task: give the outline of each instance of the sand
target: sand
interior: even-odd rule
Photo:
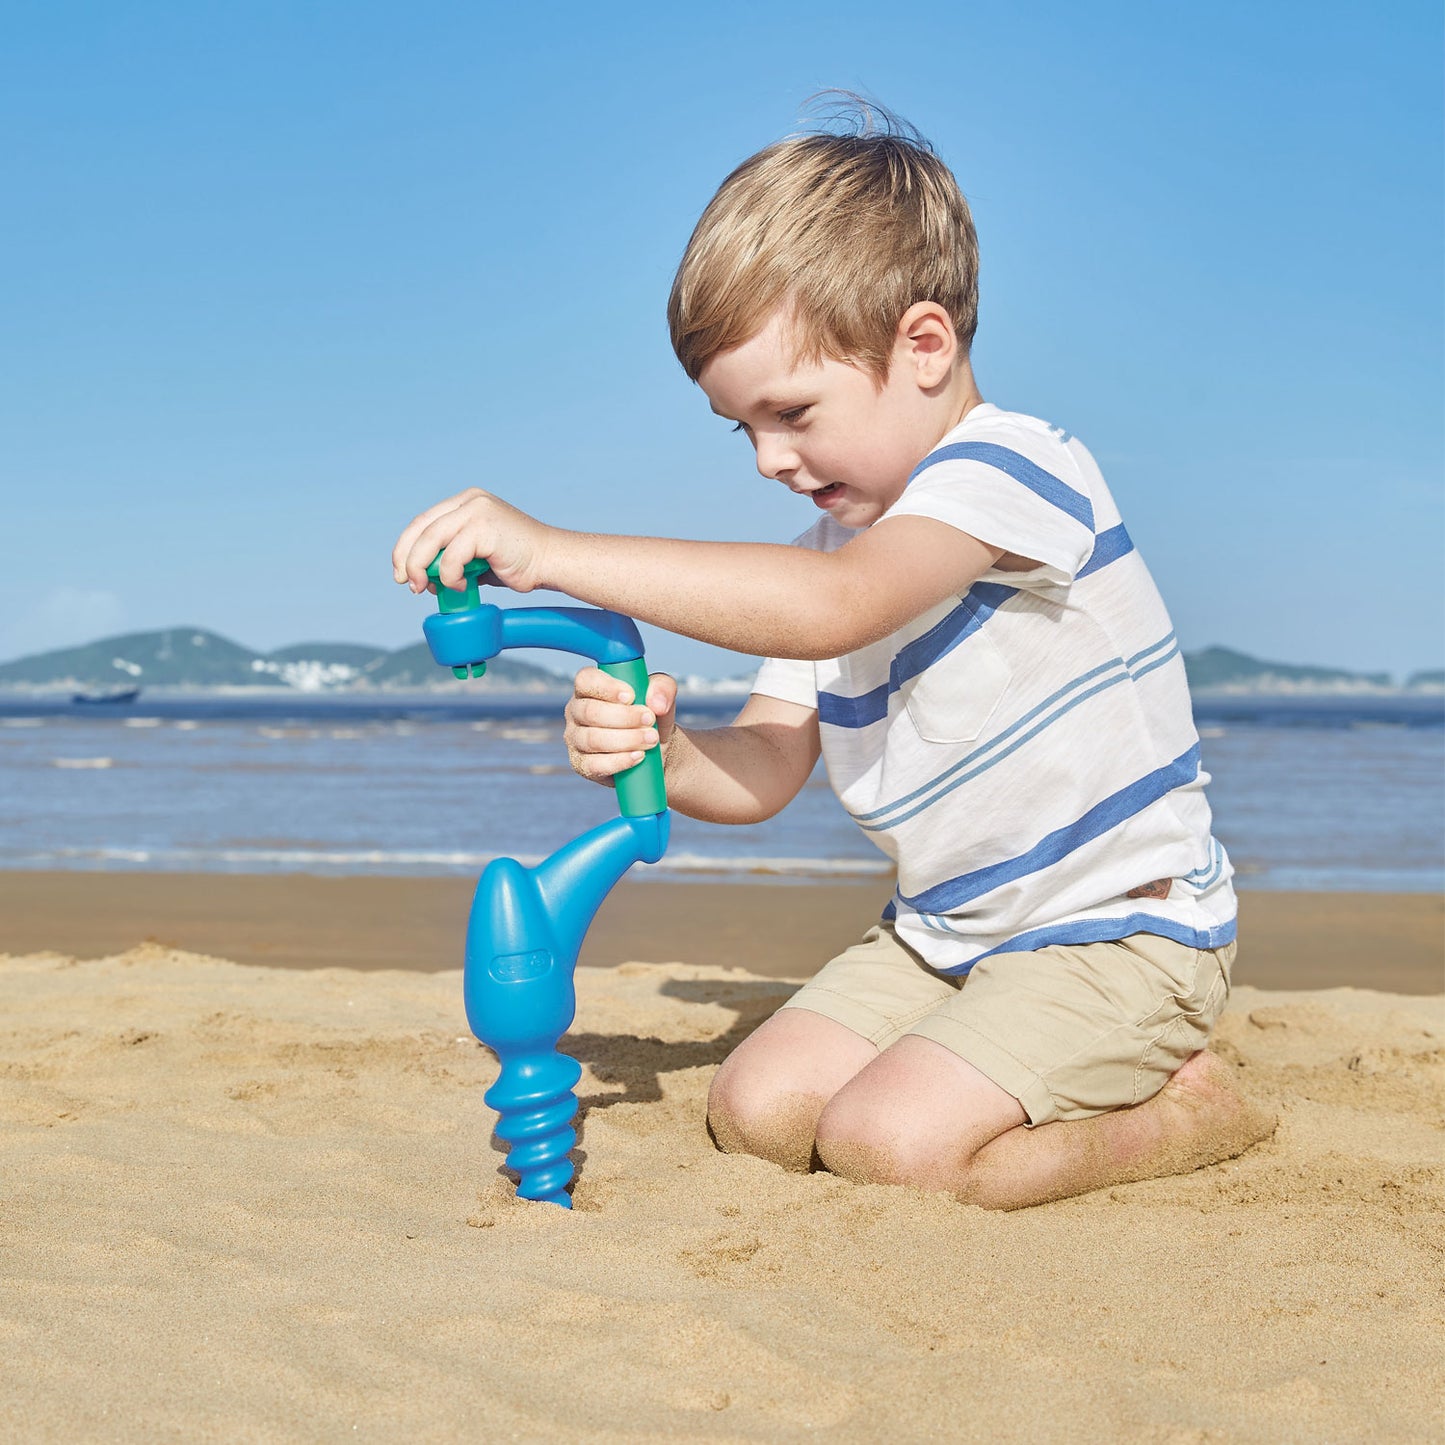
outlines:
[[[461,966],[460,948],[475,881],[467,878],[330,877],[121,872],[0,871],[0,951],[15,954],[48,949],[88,958],[117,953],[145,939],[238,962],[310,967],[451,969]],[[737,966],[772,978],[806,977],[875,922],[892,886],[888,882],[711,884],[641,881],[628,878],[605,901],[581,951],[583,966],[608,966],[627,960]],[[1268,988],[1366,987],[1404,993],[1435,994],[1445,989],[1445,901],[1433,895],[1248,892],[1241,895],[1241,949],[1235,981]]]
[[[1282,1114],[1275,1138],[1231,1163],[1009,1214],[989,1214],[939,1195],[842,1182],[714,1152],[702,1123],[706,1086],[715,1063],[790,992],[788,982],[687,962],[579,969],[579,1020],[566,1045],[585,1065],[576,1209],[517,1203],[500,1171],[482,1095],[496,1065],[462,1023],[459,972],[247,966],[149,944],[87,962],[54,952],[0,958],[0,1436],[6,1439],[782,1441],[1426,1441],[1442,1435],[1445,1022],[1441,998],[1347,989],[1236,990],[1215,1043],[1246,1091]]]

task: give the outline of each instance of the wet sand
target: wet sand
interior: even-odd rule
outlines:
[[[48,948],[82,958],[118,953],[146,940],[240,962],[306,967],[399,968],[432,971],[458,967],[474,881],[465,879],[51,872],[0,872],[0,951],[20,954]],[[875,921],[888,894],[888,884],[697,884],[628,880],[605,902],[583,948],[582,964],[602,967],[625,960],[736,967],[767,977],[807,977]],[[1419,995],[1445,989],[1445,903],[1429,894],[1243,893],[1237,982],[1268,988],[1305,989],[1353,986]]]

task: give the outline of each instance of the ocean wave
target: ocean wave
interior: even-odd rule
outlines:
[[[880,878],[892,875],[892,865],[885,859],[843,857],[829,858],[747,855],[733,857],[713,855],[668,853],[658,864],[641,865],[642,871],[649,873],[672,872],[696,874],[757,875],[800,877],[839,877]]]
[[[479,872],[502,854],[467,850],[308,848],[145,848],[98,845],[90,847],[62,847],[11,858],[10,863],[34,866],[47,863],[72,866],[124,864],[151,869],[185,871],[244,870],[304,872],[317,867],[354,870],[451,870]],[[731,856],[681,853],[666,855],[660,863],[638,865],[641,875],[686,874],[741,878],[764,876],[800,878],[882,878],[892,871],[886,860],[748,855]],[[546,855],[523,854],[516,860],[534,868]]]
[[[166,872],[407,876],[477,876],[500,854],[462,849],[370,849],[335,847],[182,847],[101,845],[18,848],[0,845],[0,869],[119,870]],[[678,852],[656,864],[636,866],[629,876],[664,886],[670,881],[711,881],[719,883],[887,881],[892,871],[885,859],[748,854],[730,855]],[[1263,864],[1236,859],[1238,879],[1250,890],[1325,892],[1438,892],[1445,883],[1445,870],[1432,863],[1379,869],[1323,864]],[[542,860],[542,854],[519,854],[517,860],[532,868]]]

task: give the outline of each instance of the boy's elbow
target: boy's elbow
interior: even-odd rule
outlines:
[[[810,662],[818,662],[841,657],[856,649],[841,641],[836,642],[830,637],[826,639],[811,634],[807,639],[802,639],[788,650],[790,660]]]
[[[809,598],[809,605],[795,615],[794,635],[787,655],[799,661],[816,662],[841,657],[864,646],[870,641],[864,621],[846,595],[830,589],[820,589]]]
[[[880,625],[878,619],[854,614],[846,608],[840,611],[831,608],[821,616],[800,641],[796,660],[814,662],[839,658],[868,646],[893,631],[892,627]]]
[[[740,817],[738,821],[751,825],[764,823],[781,813],[795,795],[779,791],[766,794],[755,793],[750,800],[745,816]]]
[[[827,555],[826,585],[813,589],[806,627],[796,650],[797,660],[815,662],[841,657],[874,643],[893,632],[898,624],[880,615],[874,590],[864,585],[850,559],[841,551]]]

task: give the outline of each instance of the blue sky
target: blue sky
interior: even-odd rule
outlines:
[[[124,631],[193,622],[263,649],[301,640],[415,641],[424,605],[391,584],[386,554],[402,522],[441,495],[476,482],[566,527],[738,540],[785,541],[812,521],[809,505],[755,474],[747,442],[714,417],[670,355],[663,312],[670,276],[698,212],[735,162],[794,127],[807,96],[826,85],[865,90],[916,123],[956,170],[981,230],[983,302],[974,363],[987,399],[1066,425],[1098,456],[1190,650],[1218,642],[1268,657],[1403,672],[1445,661],[1442,471],[1442,24],[1438,4],[957,3],[889,13],[875,3],[581,6],[435,3],[0,3],[0,138],[6,159],[0,366],[0,659]],[[649,661],[680,671],[737,672],[734,658],[651,633]]]

